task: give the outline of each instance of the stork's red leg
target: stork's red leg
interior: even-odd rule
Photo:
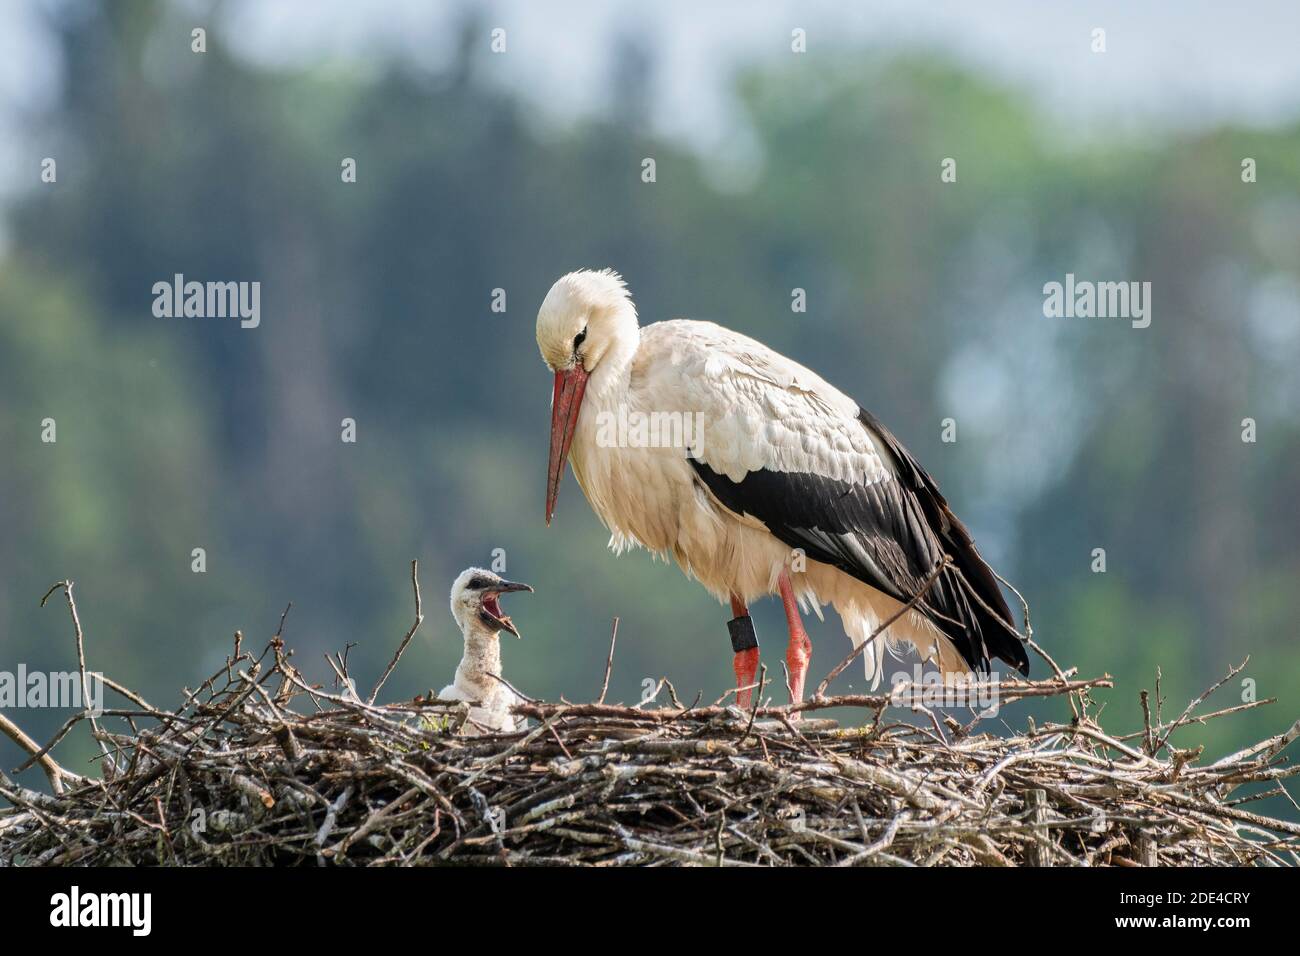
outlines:
[[[739,690],[739,688],[747,688],[754,683],[758,667],[760,654],[756,634],[747,608],[743,601],[735,595],[731,595],[730,600],[734,618],[728,624],[734,653],[733,668],[736,678],[738,691],[736,697],[737,705],[746,710],[752,705],[752,693],[751,689]]]
[[[778,582],[789,633],[789,640],[786,656],[788,675],[788,687],[791,703],[799,703],[802,699],[806,672],[812,649],[812,644],[802,625],[798,604],[787,572],[782,570]]]

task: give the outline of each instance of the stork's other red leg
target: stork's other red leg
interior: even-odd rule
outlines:
[[[751,689],[739,690],[754,684],[759,662],[759,651],[756,634],[747,608],[743,601],[733,594],[729,597],[734,617],[728,624],[734,653],[733,668],[736,678],[738,691],[736,697],[737,705],[746,710],[752,705],[752,693]]]
[[[791,703],[797,703],[802,700],[806,672],[812,649],[812,644],[802,625],[798,604],[787,572],[782,570],[778,582],[789,633],[789,640],[786,656],[788,675],[788,687]]]

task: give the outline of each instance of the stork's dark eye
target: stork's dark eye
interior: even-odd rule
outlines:
[[[585,326],[582,331],[574,338],[574,349],[575,353],[585,340],[587,333],[587,329]]]
[[[468,583],[468,588],[472,590],[481,590],[487,587],[489,583],[486,579],[480,576],[474,576]]]

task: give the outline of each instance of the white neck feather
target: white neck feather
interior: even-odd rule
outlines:
[[[616,404],[627,392],[632,364],[640,344],[640,333],[635,310],[628,304],[616,311],[611,317],[610,323],[612,331],[609,341],[588,381],[585,401],[595,398],[600,405]]]
[[[464,653],[456,671],[455,683],[466,690],[478,690],[486,692],[502,686],[497,679],[502,674],[499,634],[479,620],[470,620],[464,631]]]

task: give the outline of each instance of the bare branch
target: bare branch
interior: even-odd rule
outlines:
[[[64,793],[64,779],[78,786],[84,779],[76,774],[66,770],[48,755],[46,748],[42,748],[6,716],[0,712],[0,731],[31,756],[39,764],[46,775],[55,794]]]
[[[607,658],[603,681],[598,703],[604,703],[606,698],[611,674],[618,629],[620,619],[617,616],[613,618],[612,624],[610,646]]]
[[[411,578],[415,604],[415,618],[413,624],[405,635],[391,661],[369,695],[368,703],[374,704],[380,690],[393,672],[406,649],[423,620],[422,603],[418,577],[418,560],[411,560]]]

